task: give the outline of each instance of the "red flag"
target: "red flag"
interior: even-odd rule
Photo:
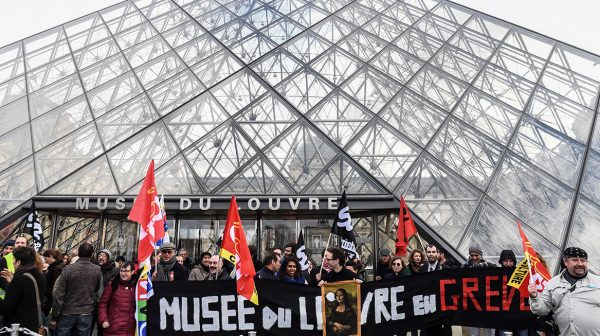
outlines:
[[[551,278],[550,274],[539,258],[537,253],[533,248],[530,242],[526,236],[523,230],[520,222],[518,222],[518,226],[522,241],[523,248],[526,259],[529,260],[530,270],[524,280],[520,288],[520,290],[522,293],[527,290],[527,285],[531,282],[536,284],[537,289],[540,294],[544,289],[547,283]]]
[[[255,271],[251,255],[247,243],[239,214],[235,196],[232,197],[223,235],[223,239],[221,247],[220,256],[228,260],[234,264],[236,269],[236,279],[237,293],[258,306],[258,296],[254,281]]]
[[[414,222],[412,218],[409,210],[403,197],[401,197],[400,208],[400,216],[399,218],[395,245],[396,249],[395,256],[402,256],[406,255],[407,251],[406,247],[411,237],[417,234],[417,230]]]
[[[164,223],[160,208],[160,203],[155,183],[154,172],[154,160],[152,160],[148,169],[144,182],[127,218],[140,224],[140,233],[138,251],[138,262],[141,263],[151,256],[156,242],[164,237]]]

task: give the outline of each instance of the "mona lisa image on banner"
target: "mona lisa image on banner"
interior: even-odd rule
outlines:
[[[321,287],[322,293],[322,311],[324,324],[323,332],[323,336],[342,336],[361,335],[360,320],[361,311],[360,310],[360,285],[353,280],[330,283],[326,283]]]

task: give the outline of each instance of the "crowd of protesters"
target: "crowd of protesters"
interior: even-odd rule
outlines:
[[[27,238],[22,236],[4,243],[0,260],[0,323],[6,326],[16,323],[33,331],[38,331],[41,325],[48,326],[52,335],[68,335],[89,336],[95,328],[97,335],[133,335],[135,331],[135,286],[140,273],[134,262],[125,260],[123,256],[114,256],[109,249],[102,249],[96,252],[90,243],[81,243],[75,252],[68,254],[52,249],[45,250],[41,255],[29,246]],[[265,252],[263,259],[257,260],[255,247],[250,247],[257,278],[306,285],[321,286],[325,283],[347,280],[365,281],[364,266],[358,258],[347,260],[345,252],[339,248],[331,247],[324,251],[322,263],[318,264],[309,257],[305,268],[295,254],[295,244],[289,243],[283,249],[277,247]],[[184,248],[177,249],[174,243],[164,243],[152,258],[152,268],[150,272],[152,281],[196,281],[229,280],[235,278],[234,265],[215,254],[204,252],[194,261]],[[497,266],[484,259],[482,248],[476,245],[470,246],[468,261],[462,265],[453,263],[446,258],[444,252],[434,245],[427,245],[424,250],[414,249],[407,258],[395,256],[386,247],[379,250],[374,281],[391,281],[418,273],[433,272],[450,268],[484,268]],[[582,277],[581,264],[588,259],[585,252],[568,250],[564,256],[566,265],[573,258],[577,259],[577,265],[573,266],[578,275],[568,277],[564,284],[571,285]],[[536,330],[497,330],[469,328],[469,335],[503,335],[508,331],[515,335],[537,335]],[[411,330],[410,335],[452,335],[451,326],[441,324],[420,331]],[[502,267],[515,267],[517,260],[513,250],[503,250],[498,263]],[[533,307],[547,315],[553,311],[549,303],[545,306],[535,303]],[[539,326],[547,335],[553,335],[556,330],[542,321]],[[532,294],[532,302],[538,299]]]

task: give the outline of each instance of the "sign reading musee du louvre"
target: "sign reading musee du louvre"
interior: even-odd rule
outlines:
[[[513,269],[492,268],[488,269],[458,269],[419,274],[393,281],[366,282],[361,284],[361,300],[360,319],[362,335],[391,335],[410,330],[426,328],[443,322],[449,324],[493,328],[507,327],[511,329],[531,326],[535,319],[529,310],[527,298],[521,297],[519,291],[506,285]],[[155,296],[150,299],[148,307],[148,335],[239,335],[254,330],[260,335],[323,335],[322,299],[320,288],[261,279],[256,282],[258,294],[259,307],[236,295],[235,281],[173,282],[155,282]]]

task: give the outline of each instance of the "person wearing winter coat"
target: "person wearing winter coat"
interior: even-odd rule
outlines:
[[[137,280],[134,269],[134,264],[131,262],[124,262],[119,272],[119,277],[114,278],[105,288],[104,292],[99,302],[98,313],[98,321],[103,330],[103,336],[127,336],[134,335],[136,326],[135,315],[136,306],[135,305],[135,288]]]
[[[37,285],[38,295],[40,301],[44,301],[44,296],[46,284],[42,274],[37,269],[35,266],[37,256],[35,250],[29,247],[18,247],[13,252],[15,271],[14,275],[9,271],[5,269],[0,272],[0,275],[5,279],[8,284],[6,291],[6,295],[3,300],[0,300],[0,314],[4,315],[4,324],[8,326],[15,323],[32,331],[37,332],[40,326],[39,322],[41,319],[38,314],[38,310],[34,279]]]
[[[152,281],[188,281],[188,272],[186,268],[182,265],[176,262],[176,258],[174,253],[175,249],[175,245],[172,243],[164,243],[160,248],[161,253],[159,262],[156,269],[153,266],[152,273]]]
[[[469,247],[469,258],[468,262],[462,265],[462,268],[481,268],[496,267],[496,265],[483,259],[483,251],[479,245],[474,244]],[[469,327],[469,336],[480,336],[480,328],[474,327]],[[483,334],[486,336],[493,336],[494,332],[494,329],[485,328],[487,329],[483,329]]]

